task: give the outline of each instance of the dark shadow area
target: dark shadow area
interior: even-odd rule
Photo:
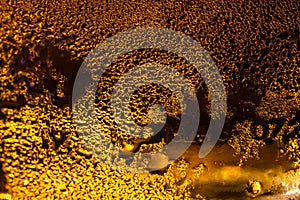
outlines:
[[[55,101],[56,104],[61,106],[64,105],[71,106],[72,102],[72,93],[75,80],[78,71],[80,67],[83,62],[83,60],[72,60],[69,52],[61,50],[54,46],[49,44],[47,48],[48,57],[49,57],[53,65],[53,68],[66,77],[67,79],[64,84],[64,89],[65,97],[63,98],[56,98]],[[49,77],[46,84],[48,88],[50,88],[53,94],[56,94],[55,90],[56,88],[57,82],[52,79]],[[84,89],[85,85],[84,82],[83,84],[78,86],[78,87],[82,87]]]

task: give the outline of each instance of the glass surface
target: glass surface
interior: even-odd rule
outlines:
[[[263,199],[300,199],[300,148],[299,144],[300,110],[299,85],[300,81],[298,1],[223,1],[219,0],[199,1],[111,1],[12,1],[0,1],[0,199]],[[161,31],[148,38],[149,42],[133,45],[133,40],[144,38],[135,31],[152,27]],[[181,129],[180,124],[186,115],[194,112],[184,124],[198,124],[194,139],[187,139],[185,132],[193,131],[193,127],[183,127],[183,137],[176,137]],[[212,137],[218,135],[210,128],[210,121],[221,121],[222,112],[226,113],[224,125],[215,145]],[[153,76],[162,79],[135,88],[132,93],[130,87]],[[122,107],[124,99],[110,99],[124,93],[128,98],[128,112]],[[223,106],[224,101],[220,102],[222,89],[218,88],[218,84],[224,87],[226,94],[226,110]],[[147,74],[147,64],[160,66],[157,70]],[[117,35],[131,30],[135,33],[115,40]],[[199,158],[199,151],[204,145],[208,154]],[[180,83],[185,78],[193,89],[188,90],[186,85]],[[102,50],[112,44],[118,45],[110,51]],[[183,45],[195,43],[199,44],[199,49]],[[96,76],[97,69],[105,69],[101,77]],[[89,83],[93,80],[97,85],[95,92]],[[132,45],[152,48],[131,49]],[[163,66],[170,67],[170,71],[162,71]],[[174,88],[161,84],[165,80]],[[119,53],[123,47],[131,51]],[[133,71],[129,79],[121,79]],[[176,41],[177,33],[184,39]],[[83,78],[78,83],[79,71]],[[190,103],[196,98],[198,105]],[[215,66],[219,73],[212,73]],[[201,70],[196,69],[195,63],[199,65]],[[112,93],[120,88],[121,93]],[[141,156],[149,152],[148,158]],[[178,74],[168,75],[176,70]],[[96,51],[100,44],[100,53]],[[118,119],[125,116],[126,120]]]

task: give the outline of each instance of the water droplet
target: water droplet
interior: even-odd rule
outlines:
[[[21,65],[25,65],[26,64],[26,60],[22,59],[20,62]]]
[[[11,45],[5,44],[3,46],[4,50],[9,50],[10,46]]]
[[[28,33],[26,36],[26,38],[31,38],[32,37],[32,33]]]
[[[85,28],[86,27],[86,23],[83,23],[81,26],[81,28]]]
[[[34,83],[30,83],[29,86],[31,88],[33,88],[37,85]]]
[[[58,95],[56,96],[60,99],[64,99],[65,97],[65,95],[61,94],[62,95]]]

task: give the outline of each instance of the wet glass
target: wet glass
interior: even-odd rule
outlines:
[[[285,2],[244,1],[228,2],[218,1],[166,1],[148,2],[126,1],[107,2],[95,1],[0,1],[0,199],[191,199],[300,199],[300,162],[299,129],[300,125],[299,94],[299,30],[297,20],[297,0]],[[218,99],[221,95],[215,86],[222,82],[226,93],[226,112],[224,125],[215,145],[210,136],[215,134],[209,127],[211,122],[221,118],[224,109]],[[132,41],[143,36],[136,34],[114,40],[116,35],[131,30],[145,29],[149,27],[175,31],[171,33],[162,31],[148,37],[149,41],[143,41],[131,49]],[[187,137],[193,130],[191,126],[181,130],[184,116],[194,112],[185,124],[196,124],[195,137]],[[152,75],[160,78],[131,90],[129,86],[139,83],[143,77],[149,81]],[[176,45],[194,41],[206,51],[201,53],[190,46]],[[211,148],[205,156],[199,158],[199,150],[210,140]],[[180,77],[186,79],[193,89],[189,90],[186,84],[179,90]],[[122,94],[128,96],[128,112],[124,112],[123,104]],[[119,45],[109,51],[102,50],[114,42]],[[200,74],[192,61],[199,58]],[[150,64],[160,66],[148,74]],[[101,77],[96,76],[97,69],[105,69]],[[165,79],[173,84],[174,88],[162,84]],[[195,99],[199,102],[190,109],[188,105]],[[97,84],[95,92],[89,83],[93,80]],[[172,41],[178,32],[183,40]],[[97,55],[96,46],[106,43],[100,51]],[[120,55],[120,51],[123,47],[131,50]],[[219,73],[210,73],[214,65]],[[176,48],[166,50],[167,43]],[[135,78],[124,79],[131,73]],[[133,123],[121,119],[123,115]],[[165,67],[171,67],[171,71],[164,71]],[[79,74],[85,77],[78,82]],[[85,62],[87,68],[80,71]],[[175,76],[166,73],[175,71]],[[129,167],[138,171],[128,171]],[[148,152],[148,157],[141,157]],[[166,154],[163,149],[168,146]]]

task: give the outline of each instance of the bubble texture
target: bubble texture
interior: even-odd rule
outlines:
[[[20,1],[8,0],[0,2],[0,155],[3,172],[7,181],[5,186],[14,199],[71,199],[118,199],[122,197],[128,199],[140,198],[184,199],[203,198],[201,194],[192,194],[189,179],[180,178],[178,183],[172,172],[172,165],[163,176],[156,174],[125,174],[109,169],[105,164],[97,162],[89,150],[85,148],[76,134],[71,116],[70,101],[70,91],[79,66],[90,51],[106,39],[122,31],[140,27],[160,27],[179,31],[195,39],[210,55],[216,64],[224,81],[228,96],[228,114],[222,138],[234,147],[237,154],[241,151],[241,162],[258,155],[258,146],[271,141],[278,143],[283,152],[299,169],[299,88],[300,79],[299,60],[299,4],[297,0],[281,1],[276,0],[264,1],[206,1],[158,1],[152,2],[130,1],[114,1],[106,2],[89,0],[83,1],[68,0],[64,1]],[[260,126],[264,129],[278,119],[282,127],[275,136],[271,134],[261,142],[253,141],[261,133]],[[199,90],[205,90],[205,84],[201,77],[195,76],[192,81],[199,86]],[[134,58],[133,53],[118,60],[118,65],[128,64],[125,58]],[[170,59],[169,55],[161,62],[173,63],[181,58]],[[256,127],[258,133],[253,133],[252,129],[242,129],[248,127],[249,123]],[[200,143],[204,136],[200,132],[197,138]],[[241,137],[246,143],[233,142]],[[79,104],[85,104],[88,100],[80,99]],[[156,55],[162,57],[168,54],[163,52]],[[249,146],[248,141],[255,143],[254,147]],[[177,168],[186,164],[182,160]],[[88,126],[86,120],[80,123]],[[102,151],[100,147],[94,151]]]

